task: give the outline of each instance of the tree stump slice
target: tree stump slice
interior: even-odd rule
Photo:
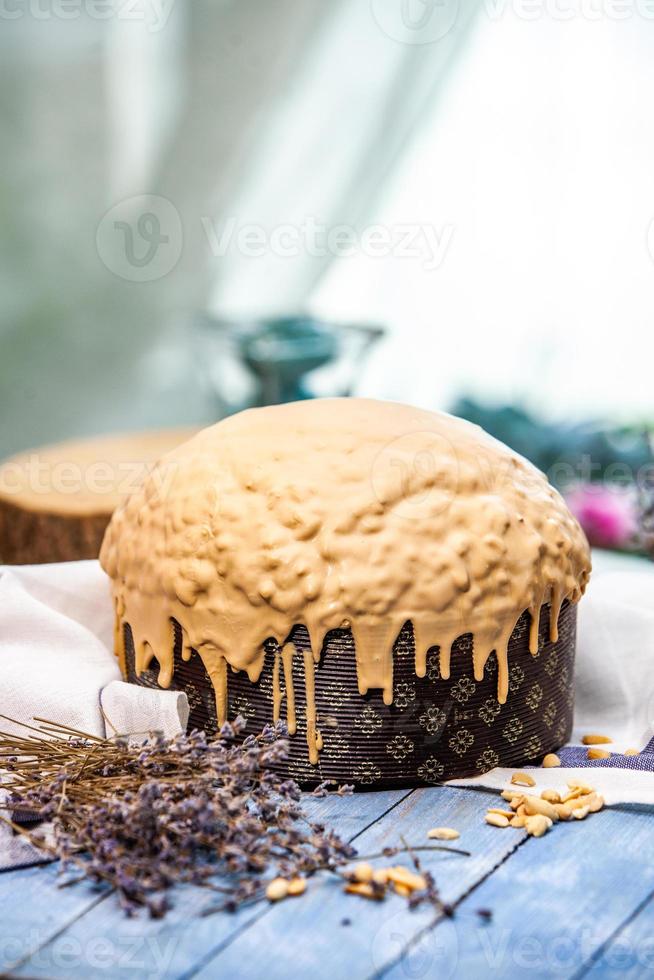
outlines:
[[[115,508],[134,490],[160,457],[193,435],[194,429],[170,429],[119,435],[113,435],[60,443],[35,449],[12,457],[0,464],[0,564],[34,564],[97,558],[106,527]]]

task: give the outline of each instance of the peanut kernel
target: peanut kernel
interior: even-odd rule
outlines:
[[[529,816],[526,821],[526,829],[528,834],[535,837],[541,837],[549,830],[552,824],[547,817],[541,814],[534,814],[536,815]]]
[[[494,827],[503,828],[509,826],[509,821],[506,816],[495,813],[486,813],[485,822]]]
[[[278,901],[286,897],[289,891],[289,882],[279,876],[268,883],[265,893],[269,901]]]
[[[558,814],[554,806],[547,801],[538,797],[530,796],[525,797],[525,809],[528,816],[540,814],[554,821],[558,820]]]
[[[370,882],[373,878],[373,868],[366,862],[359,862],[354,868],[352,873],[355,880],[359,882]]]
[[[440,840],[455,840],[460,837],[460,833],[455,829],[447,827],[436,827],[428,831],[428,838]]]
[[[370,883],[350,882],[345,886],[345,892],[349,894],[354,894],[374,900],[381,900],[383,897],[383,893],[375,891]]]
[[[387,869],[387,879],[391,881],[394,885],[401,885],[407,888],[411,891],[424,889],[428,886],[425,878],[421,875],[411,871],[403,866],[395,866]]]
[[[589,802],[588,804],[591,813],[599,812],[604,807],[605,803],[604,799],[601,794],[594,793],[588,798]]]
[[[535,780],[528,774],[524,772],[517,772],[512,775],[511,779],[511,783],[516,785],[520,785],[524,786],[531,787],[535,786]]]
[[[510,802],[514,799],[522,796],[522,794],[518,791],[510,789],[506,789],[501,792],[501,796],[505,801]]]

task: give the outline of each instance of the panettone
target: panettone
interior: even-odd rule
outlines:
[[[126,677],[142,684],[183,687],[190,698],[192,724],[210,730],[240,713],[252,733],[277,718],[286,721],[292,738],[288,771],[305,783],[331,778],[371,787],[428,783],[536,758],[566,741],[571,723],[576,606],[590,575],[589,551],[582,530],[541,472],[476,426],[451,416],[392,403],[358,399],[322,399],[246,411],[204,430],[162,459],[143,484],[114,515],[104,539],[100,561],[112,580],[116,612],[116,650]]]

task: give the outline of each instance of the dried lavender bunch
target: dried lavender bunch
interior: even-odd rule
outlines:
[[[299,804],[301,793],[296,782],[278,776],[272,768],[287,757],[288,747],[283,726],[269,726],[259,735],[239,739],[245,722],[241,719],[223,726],[218,738],[209,742],[202,731],[167,739],[155,734],[136,746],[125,738],[100,739],[46,722],[23,738],[0,732],[0,767],[10,772],[8,809],[53,823],[54,843],[50,846],[36,833],[29,838],[95,883],[107,882],[114,887],[127,914],[145,906],[153,916],[162,916],[168,907],[167,890],[176,883],[188,882],[213,888],[222,894],[220,908],[234,910],[244,902],[261,898],[268,872],[288,877],[307,876],[318,870],[335,870],[354,857],[356,850],[320,824],[307,821]],[[322,796],[329,790],[325,783],[315,792]],[[346,794],[350,787],[335,790]]]

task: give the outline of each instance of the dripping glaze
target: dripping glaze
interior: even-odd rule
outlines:
[[[159,685],[169,687],[173,677],[174,623],[181,629],[184,660],[198,652],[214,687],[218,722],[227,719],[229,668],[257,681],[264,665],[264,640],[274,637],[280,648],[274,659],[271,717],[280,718],[283,700],[290,734],[297,728],[292,672],[294,645],[286,641],[294,625],[306,626],[312,649],[298,655],[304,663],[307,738],[311,763],[317,762],[321,741],[315,710],[315,676],[325,635],[335,628],[349,628],[353,633],[359,693],[380,689],[386,705],[393,702],[393,646],[406,621],[413,623],[416,675],[425,677],[427,649],[439,646],[441,677],[449,678],[451,645],[464,633],[472,633],[474,677],[480,681],[492,653],[498,661],[498,701],[505,703],[508,691],[508,643],[517,622],[526,609],[531,616],[530,651],[537,654],[540,608],[550,603],[550,639],[556,641],[558,616],[563,601],[578,602],[591,574],[587,540],[558,493],[535,467],[474,425],[451,416],[392,403],[360,399],[323,399],[245,411],[203,431],[161,459],[140,488],[116,511],[106,533],[99,560],[112,581],[116,615],[115,649],[125,672],[124,624],[132,631],[138,675],[157,660]]]

